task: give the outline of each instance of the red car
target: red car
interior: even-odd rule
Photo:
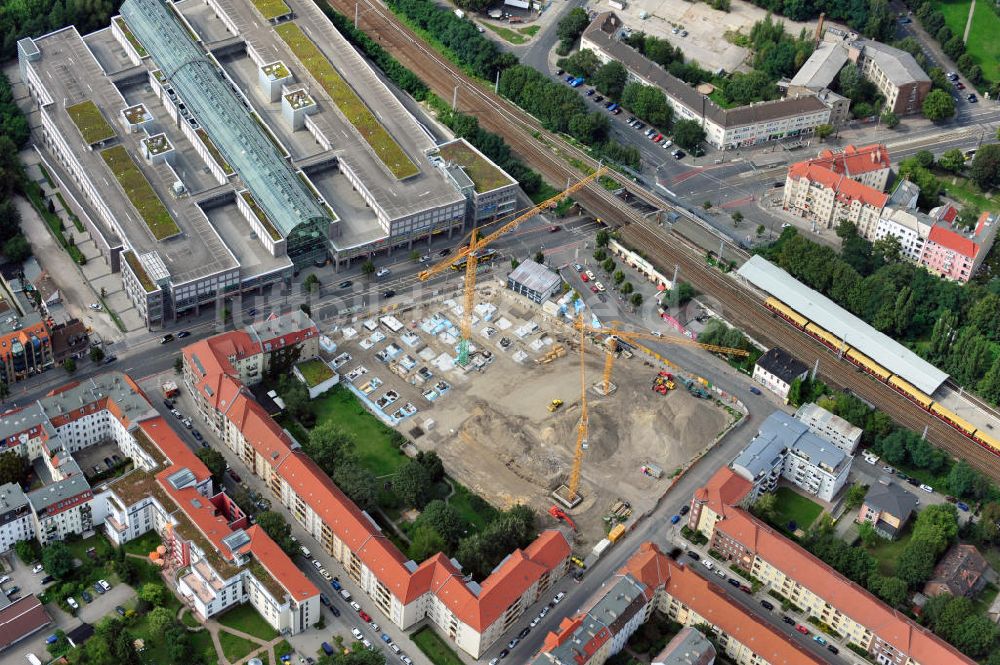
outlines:
[[[554,225],[549,227],[549,232],[552,233],[559,232],[561,229],[561,227],[557,225]]]
[[[740,590],[746,593],[751,593],[751,587],[748,587],[750,586],[744,584],[740,584],[739,586]]]
[[[372,617],[362,610],[363,611],[359,611],[359,616],[366,622],[371,622],[372,618],[370,618]]]
[[[596,286],[591,286],[590,289],[593,293],[598,293],[599,291]]]
[[[801,624],[797,624],[796,626],[796,630],[801,633],[805,635],[809,635],[809,631],[806,627]]]
[[[656,135],[651,138],[651,140],[655,143],[660,141],[663,137],[662,133],[657,133]]]
[[[238,473],[236,473],[233,469],[229,469],[228,473],[230,477],[233,481],[238,483],[241,482],[241,478]]]
[[[580,277],[583,282],[588,282],[589,280],[588,276],[584,273],[580,273]]]

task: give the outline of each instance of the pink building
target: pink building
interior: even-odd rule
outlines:
[[[992,245],[997,231],[998,221],[996,217],[985,211],[978,220],[976,227],[972,233],[964,233],[952,225],[939,222],[932,227],[923,248],[919,263],[932,272],[944,278],[965,283],[975,274]]]

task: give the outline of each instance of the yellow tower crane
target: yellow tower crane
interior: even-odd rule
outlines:
[[[449,268],[457,262],[465,260],[464,305],[460,329],[462,337],[459,347],[458,363],[463,366],[467,364],[471,338],[472,312],[474,304],[477,260],[481,251],[499,237],[518,227],[522,223],[544,210],[553,207],[563,199],[587,185],[605,172],[606,168],[602,166],[593,173],[583,178],[556,195],[531,208],[507,222],[487,235],[477,238],[478,229],[473,228],[469,243],[457,252],[456,257],[443,260],[418,274],[418,278],[423,281]]]
[[[582,312],[579,317],[577,326],[580,330],[580,368],[581,390],[581,414],[578,428],[576,446],[574,452],[573,464],[568,485],[568,500],[571,506],[576,500],[580,479],[584,448],[586,444],[588,435],[588,419],[586,373],[585,368],[585,339],[587,328],[584,324]]]
[[[649,332],[625,331],[618,328],[618,322],[613,322],[610,328],[597,328],[584,325],[582,319],[577,321],[576,327],[583,326],[586,332],[608,335],[607,350],[608,352],[605,359],[602,383],[602,389],[606,395],[610,390],[614,359],[617,348],[618,338],[633,342],[638,339],[651,340],[667,344],[700,348],[705,350],[729,355],[748,356],[749,352],[745,350],[702,343],[687,339],[672,337],[665,337]]]

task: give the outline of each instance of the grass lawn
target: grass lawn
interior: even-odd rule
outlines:
[[[964,204],[971,204],[983,211],[1000,212],[1000,203],[982,193],[975,184],[964,178],[951,175],[941,174],[941,182],[949,196]]]
[[[435,665],[462,665],[462,661],[456,654],[432,629],[425,627],[412,634],[411,637],[417,646],[430,660]]]
[[[204,656],[210,651],[216,654],[210,633],[206,630],[199,632],[190,634],[190,638],[192,647],[192,651],[200,657],[204,658],[206,665],[218,665],[218,660],[216,656],[209,660]]]
[[[74,556],[85,563],[94,561],[87,554],[87,549],[94,548],[98,559],[105,560],[113,554],[113,546],[102,536],[96,535],[86,539],[71,541],[65,541],[66,546],[70,549]]]
[[[787,528],[788,523],[794,521],[797,527],[804,530],[808,528],[822,512],[822,506],[798,494],[786,487],[780,487],[775,491],[776,501],[776,523],[783,528]]]
[[[278,634],[250,604],[242,604],[218,617],[218,622],[224,625],[267,641],[275,638]]]
[[[253,4],[266,20],[270,20],[290,14],[291,10],[283,0],[252,0]]]
[[[134,554],[142,556],[146,556],[162,543],[162,539],[155,531],[151,530],[140,537],[126,543],[124,547],[127,553]]]
[[[389,171],[399,180],[419,174],[419,170],[327,58],[294,22],[286,22],[274,29],[288,45],[296,56],[325,90],[342,113],[357,129]]]
[[[518,45],[525,43],[527,41],[527,37],[506,27],[496,26],[489,23],[482,23],[483,26],[495,33],[505,40],[513,44]]]
[[[333,421],[342,427],[354,437],[356,444],[355,449],[359,462],[377,476],[391,474],[406,463],[408,458],[400,453],[397,443],[397,433],[368,411],[348,389],[341,386],[337,386],[313,402],[318,424],[329,421]]]
[[[967,44],[967,50],[974,62],[981,67],[985,78],[992,81],[1000,80],[1000,40],[995,39],[1000,32],[1000,17],[984,2],[977,2]],[[935,2],[935,7],[944,15],[946,23],[953,33],[960,36],[964,35],[971,0],[947,0]]]
[[[225,631],[220,631],[218,635],[223,652],[227,660],[234,662],[240,660],[259,647],[254,643]]]
[[[157,241],[181,233],[179,228],[141,170],[137,166],[123,146],[119,145],[100,152],[102,157],[115,176],[125,193],[144,221]]]
[[[115,131],[106,120],[100,110],[93,101],[87,100],[65,108],[71,119],[78,128],[85,141],[89,145],[114,137]]]
[[[895,574],[896,564],[900,555],[905,547],[909,542],[912,535],[908,528],[905,533],[894,541],[889,541],[880,539],[878,545],[868,551],[878,562],[879,569],[880,573],[886,576],[891,576]]]
[[[530,26],[518,29],[517,31],[522,34],[532,37],[540,31],[541,27],[536,25],[534,26]]]
[[[448,500],[448,504],[459,512],[461,516],[480,531],[495,517],[496,511],[493,507],[453,479],[449,479],[455,486],[455,494]]]
[[[191,611],[186,611],[182,616],[181,620],[184,625],[192,628],[196,628],[202,626],[201,622],[197,619]]]
[[[290,654],[293,650],[291,646],[286,639],[276,644],[273,650],[276,658],[280,660],[281,656],[286,654]]]
[[[995,599],[1000,589],[994,584],[988,583],[978,595],[973,600],[975,614],[985,614]]]

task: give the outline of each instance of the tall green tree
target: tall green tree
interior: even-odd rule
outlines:
[[[956,109],[954,99],[947,93],[941,90],[934,89],[930,91],[925,98],[922,106],[922,110],[924,117],[935,122],[949,118],[955,115]]]
[[[597,90],[612,100],[620,100],[625,86],[628,80],[628,73],[624,66],[618,61],[610,61],[597,69],[593,75],[591,82]]]
[[[65,544],[60,541],[55,541],[43,547],[42,552],[42,563],[47,573],[58,580],[66,580],[70,575],[74,566],[74,558],[72,552]]]
[[[204,447],[197,450],[196,455],[205,465],[211,473],[214,484],[218,487],[222,486],[224,475],[227,465],[225,459],[220,452],[212,448],[206,448]]]
[[[969,168],[969,176],[982,191],[988,191],[1000,183],[1000,144],[985,144],[978,149]]]

